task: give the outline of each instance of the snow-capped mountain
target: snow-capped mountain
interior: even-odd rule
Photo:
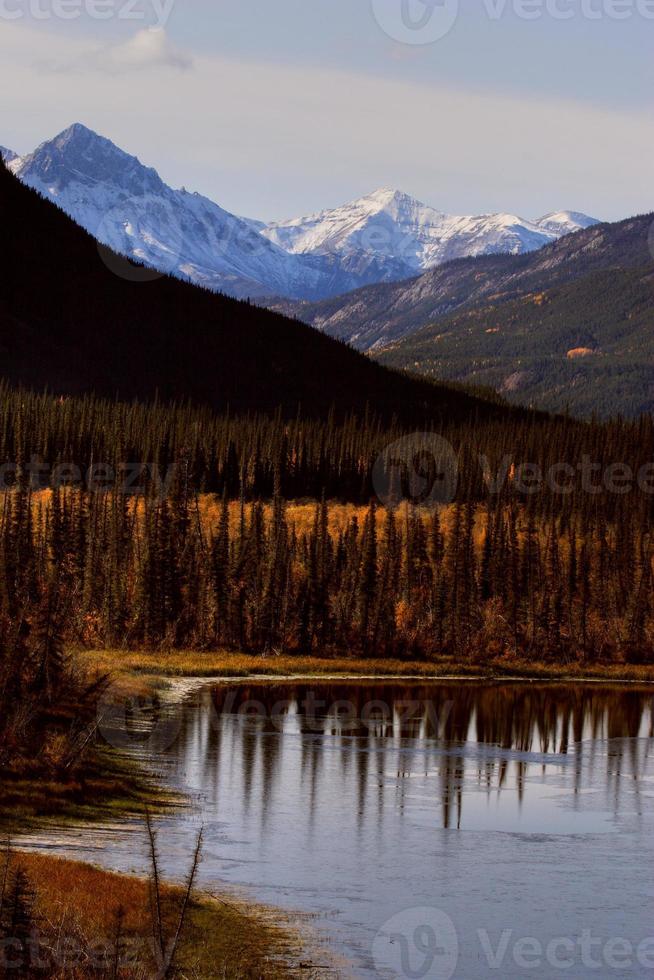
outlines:
[[[11,163],[13,160],[17,159],[17,154],[11,150],[3,146],[0,146],[0,158],[7,164]]]
[[[23,158],[13,160],[8,166],[26,184],[52,200],[102,243],[153,268],[187,278],[206,287],[235,295],[263,298],[272,296],[323,297],[321,271],[312,269],[311,258],[290,255],[260,234],[249,222],[227,212],[203,196],[168,187],[154,170],[78,123]]]
[[[593,218],[573,212],[556,212],[531,223],[511,214],[492,214],[473,217],[446,215],[396,190],[386,188],[340,207],[307,217],[267,224],[233,215],[206,197],[167,186],[156,171],[81,124],[74,125],[23,158],[0,148],[9,167],[25,183],[53,201],[102,243],[153,268],[238,297],[248,296],[263,301],[279,298],[315,301],[346,293],[367,285],[404,279],[454,258],[501,252],[518,253],[532,251],[567,233],[595,223]]]
[[[550,233],[556,238],[569,233],[587,228],[599,223],[597,220],[579,212],[569,211],[562,211],[548,214],[537,220],[536,224],[545,231]]]
[[[410,276],[456,258],[502,253],[516,254],[533,251],[566,234],[596,223],[595,219],[573,212],[559,212],[534,221],[527,221],[515,215],[502,213],[477,216],[453,216],[436,210],[393,188],[382,188],[369,195],[338,208],[309,216],[270,224],[262,231],[269,239],[294,254],[337,255],[347,264],[357,259],[360,272],[365,260],[388,263],[390,280]]]

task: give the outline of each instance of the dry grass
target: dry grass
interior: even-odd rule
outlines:
[[[414,677],[422,679],[445,677],[463,677],[543,679],[654,681],[654,665],[603,664],[552,664],[535,660],[523,661],[511,658],[500,658],[480,663],[470,662],[461,663],[448,658],[431,661],[411,661],[384,659],[326,658],[293,656],[254,656],[225,651],[205,652],[172,650],[168,651],[141,651],[102,650],[77,652],[84,666],[114,675],[117,685],[133,692],[146,692],[158,678],[175,677],[205,677],[228,678],[259,676],[270,677],[372,677]]]
[[[40,932],[52,943],[58,936],[69,940],[71,949],[101,949],[110,951],[115,938],[118,908],[124,911],[122,934],[139,961],[120,973],[120,977],[151,977],[157,974],[152,956],[148,882],[136,877],[109,872],[81,863],[37,853],[18,853],[12,860],[26,870],[36,891]],[[305,960],[304,939],[279,913],[274,920],[268,910],[236,900],[200,895],[192,902],[177,959],[177,975],[192,978],[211,978],[215,977],[281,980],[297,976],[312,977],[314,966]],[[163,886],[164,915],[172,922],[180,896],[180,888]],[[85,976],[70,969],[57,974],[63,976]]]

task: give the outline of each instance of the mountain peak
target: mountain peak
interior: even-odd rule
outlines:
[[[91,186],[102,184],[117,186],[131,195],[139,195],[148,192],[160,192],[164,186],[155,170],[145,167],[137,158],[126,153],[108,139],[98,134],[81,123],[74,123],[52,139],[44,142],[31,154],[22,159],[18,171],[19,176],[28,184],[40,190],[47,188],[49,193],[56,196],[73,181]]]
[[[92,150],[94,154],[103,151],[126,157],[127,155],[109,140],[81,123],[77,122],[71,125],[49,140],[42,143],[31,156],[42,155],[55,151],[68,154]]]
[[[378,188],[370,194],[360,199],[357,203],[370,203],[382,207],[388,207],[390,206],[419,208],[429,210],[434,210],[402,190],[388,186]]]
[[[105,139],[97,133],[81,123],[75,122],[53,138],[52,142],[56,142],[62,144],[68,143],[76,139],[87,139],[89,138],[98,140]]]
[[[367,195],[367,199],[383,201],[388,201],[396,199],[409,197],[410,196],[400,190],[389,186],[384,186],[376,189],[369,195]]]
[[[85,155],[88,160],[94,162],[101,156],[110,157],[115,161],[138,161],[133,157],[123,151],[110,140],[80,123],[74,123],[50,140],[43,142],[34,152],[34,157],[47,155],[56,152],[71,158],[79,154]]]
[[[270,224],[264,231],[267,237],[286,250],[298,254],[338,256],[340,263],[375,282],[406,278],[456,258],[497,253],[521,253],[535,250],[563,235],[592,223],[593,219],[583,218],[585,225],[572,214],[553,215],[539,223],[530,222],[508,212],[473,215],[453,215],[439,211],[396,188],[382,185],[370,194],[333,209],[308,216]]]
[[[549,213],[536,220],[535,224],[539,227],[554,234],[561,235],[591,227],[596,224],[600,223],[598,219],[589,216],[583,213],[569,210]]]

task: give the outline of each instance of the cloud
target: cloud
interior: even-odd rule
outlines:
[[[81,52],[71,60],[49,61],[40,62],[40,69],[55,73],[80,72],[99,72],[114,75],[157,68],[168,68],[181,71],[190,69],[193,63],[190,57],[171,43],[163,28],[148,28],[140,31],[124,42],[90,51]]]

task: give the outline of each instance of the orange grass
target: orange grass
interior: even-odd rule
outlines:
[[[151,950],[152,928],[149,907],[149,886],[146,880],[103,870],[93,866],[45,854],[20,852],[13,856],[12,863],[26,871],[35,890],[40,933],[47,941],[59,934],[73,940],[77,948],[110,948],[115,936],[118,908],[124,910],[123,935],[136,953],[138,963],[120,972],[121,977],[151,977],[156,973]],[[305,941],[281,913],[272,914],[269,910],[232,898],[197,895],[191,905],[177,959],[177,976],[279,979],[313,975],[313,964],[303,958]],[[176,925],[176,912],[182,891],[179,887],[162,885],[164,919],[169,935]],[[86,975],[62,971],[58,976]]]
[[[118,687],[134,693],[145,693],[159,680],[174,677],[236,677],[265,676],[270,678],[292,676],[409,677],[425,679],[447,676],[465,677],[543,679],[654,681],[654,665],[600,664],[555,664],[502,657],[481,663],[456,661],[446,657],[428,661],[412,661],[385,659],[328,658],[293,656],[256,656],[226,651],[133,651],[105,650],[79,651],[75,654],[85,667],[112,674]]]

